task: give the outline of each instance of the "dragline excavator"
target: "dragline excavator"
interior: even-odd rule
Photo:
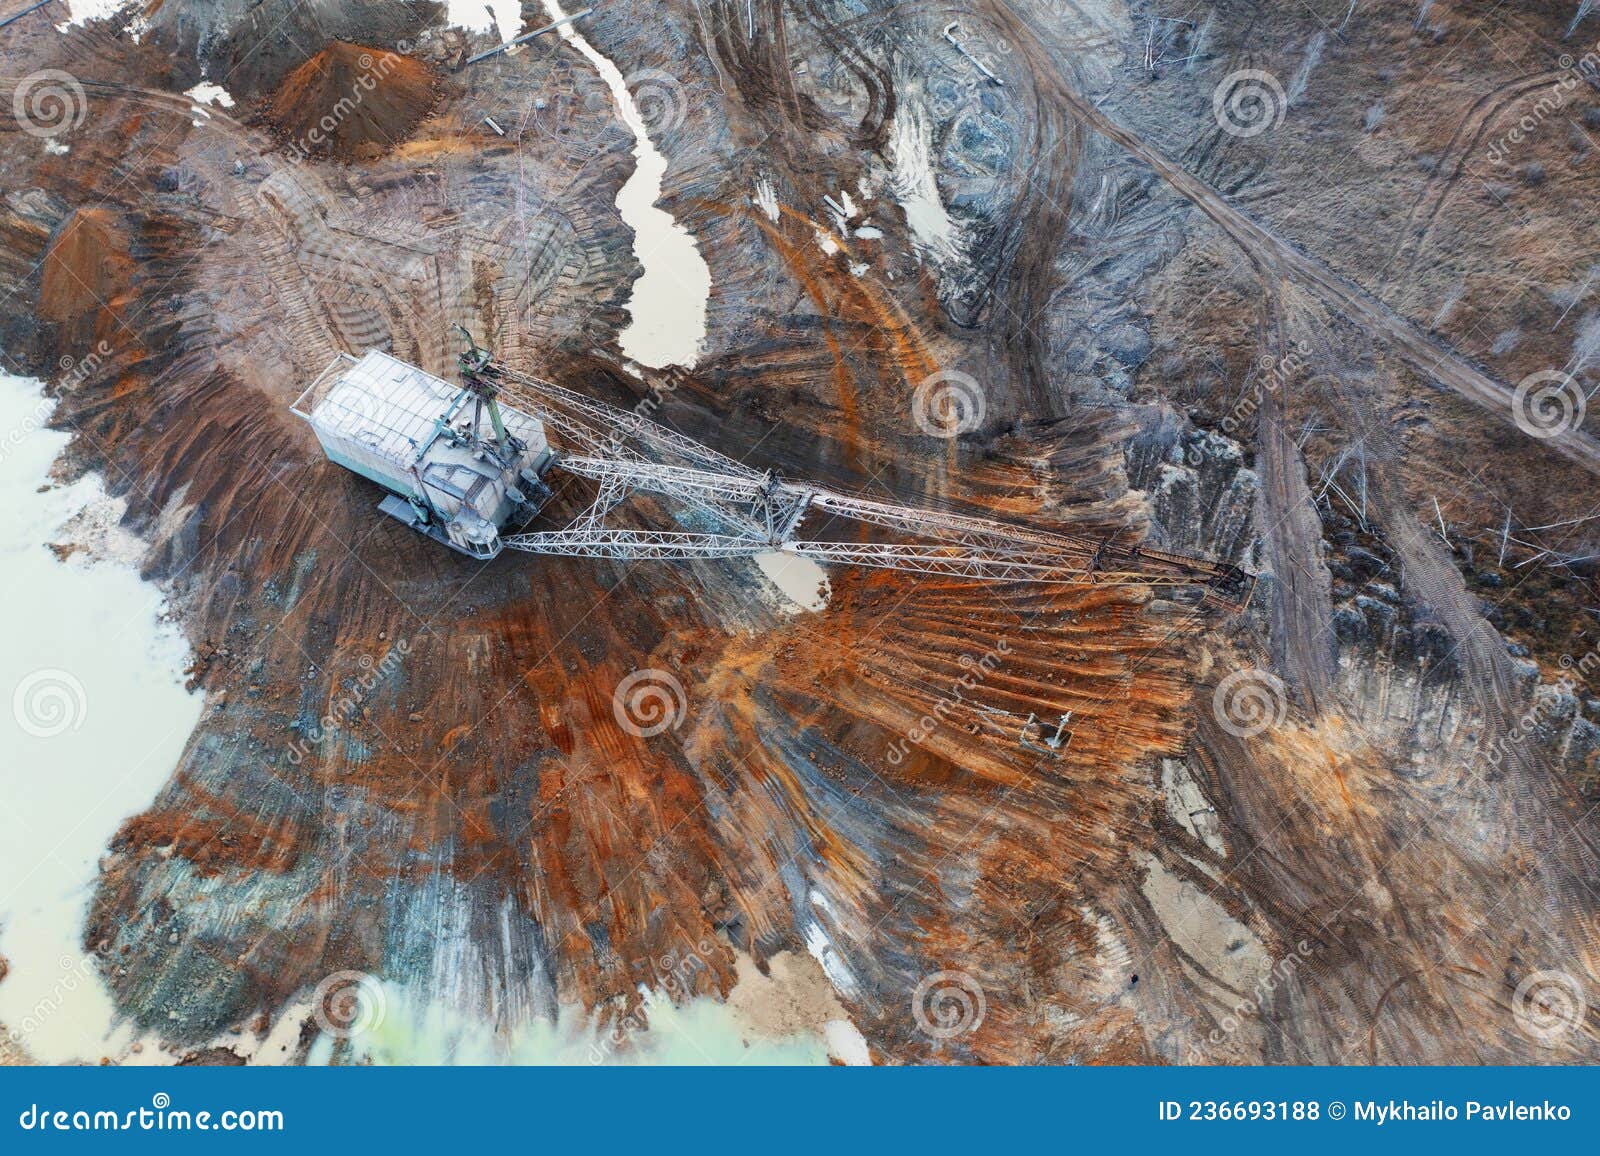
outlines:
[[[968,514],[889,503],[761,471],[635,413],[510,369],[476,346],[464,332],[470,349],[459,358],[460,388],[378,351],[336,359],[293,407],[312,424],[329,457],[391,490],[379,508],[457,550],[486,560],[507,549],[530,553],[630,560],[724,558],[784,551],[825,564],[850,564],[986,581],[1188,587],[1227,607],[1245,603],[1254,580],[1237,566],[1087,535],[1046,531]],[[561,529],[525,529],[559,485],[573,478],[595,484],[593,501]],[[653,495],[675,520],[666,528],[638,528],[639,517],[618,510],[634,494]],[[807,536],[852,523],[873,527],[874,542]]]

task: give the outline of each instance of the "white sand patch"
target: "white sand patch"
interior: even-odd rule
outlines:
[[[774,188],[769,178],[763,177],[757,180],[754,196],[756,205],[768,218],[772,222],[777,223],[779,216],[779,206]]]
[[[829,1020],[825,1026],[825,1032],[829,1053],[847,1066],[872,1066],[869,1046],[859,1030],[849,1020]]]
[[[92,20],[107,19],[134,5],[135,0],[66,0],[70,15],[67,21],[57,26],[58,30],[65,33],[74,26],[81,26]]]
[[[234,98],[222,86],[206,82],[201,82],[184,93],[200,105],[211,104],[226,108],[231,108],[235,106]]]
[[[932,161],[930,124],[916,103],[906,103],[896,112],[891,143],[894,168],[891,177],[892,190],[906,217],[915,250],[938,263],[959,258],[962,247],[961,233],[940,198]]]
[[[449,25],[473,32],[496,32],[503,43],[515,38],[522,29],[521,0],[446,0],[446,21]]]
[[[807,951],[820,967],[835,991],[843,995],[852,997],[859,992],[859,984],[845,959],[833,946],[826,932],[819,923],[812,921],[803,928]]]
[[[745,1065],[821,1065],[832,1056],[847,1064],[870,1064],[870,1050],[815,964],[807,957],[782,952],[768,961],[768,974],[763,975],[748,955],[736,959],[737,980],[726,1001],[708,995],[677,1004],[663,991],[641,986],[644,1003],[637,1011],[615,1014],[605,1023],[563,1007],[555,1021],[536,1015],[509,1028],[467,1011],[432,984],[420,990],[380,980],[365,992],[364,1028],[341,1054],[332,1036],[320,1035],[309,1050],[308,1061],[315,1064],[338,1060],[380,1064]],[[256,1063],[287,1059],[310,1004],[301,999],[287,1009],[265,1042],[253,1049]]]
[[[1201,840],[1219,855],[1226,855],[1226,850],[1220,835],[1220,826],[1215,811],[1187,765],[1182,760],[1164,759],[1162,763],[1162,783],[1169,815],[1193,836]]]
[[[1140,888],[1171,939],[1213,977],[1238,992],[1247,991],[1272,969],[1273,961],[1264,944],[1253,931],[1231,916],[1219,903],[1188,880],[1173,875],[1159,860],[1145,852],[1139,858],[1147,871]]]

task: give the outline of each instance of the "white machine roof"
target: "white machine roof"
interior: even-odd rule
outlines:
[[[342,372],[309,416],[313,424],[331,435],[351,439],[390,459],[405,462],[412,460],[462,391],[458,387],[380,351],[371,351]]]

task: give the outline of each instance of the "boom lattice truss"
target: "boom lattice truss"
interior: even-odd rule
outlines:
[[[1247,596],[1251,579],[1235,566],[1090,536],[1042,531],[966,514],[885,503],[761,472],[644,417],[487,361],[476,372],[511,405],[542,420],[551,443],[560,449],[554,468],[598,483],[596,499],[564,529],[507,535],[502,545],[525,552],[621,559],[685,559],[748,556],[779,549],[821,562],[867,566],[989,581],[1199,587],[1221,602],[1238,605]],[[631,529],[606,524],[620,505],[636,492],[655,496],[676,505],[682,529]],[[884,542],[813,539],[801,536],[802,524],[812,515],[827,516],[820,529],[866,525],[889,532]]]

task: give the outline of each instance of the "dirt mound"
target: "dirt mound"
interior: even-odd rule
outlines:
[[[109,211],[96,208],[76,210],[66,221],[47,252],[42,268],[38,312],[43,319],[83,327],[73,332],[79,340],[104,335],[126,303],[134,275],[127,239]]]
[[[425,63],[387,51],[336,40],[289,74],[272,97],[267,114],[297,152],[311,156],[329,156],[343,160],[369,160],[382,155],[407,138],[431,111],[437,95],[435,74]]]

